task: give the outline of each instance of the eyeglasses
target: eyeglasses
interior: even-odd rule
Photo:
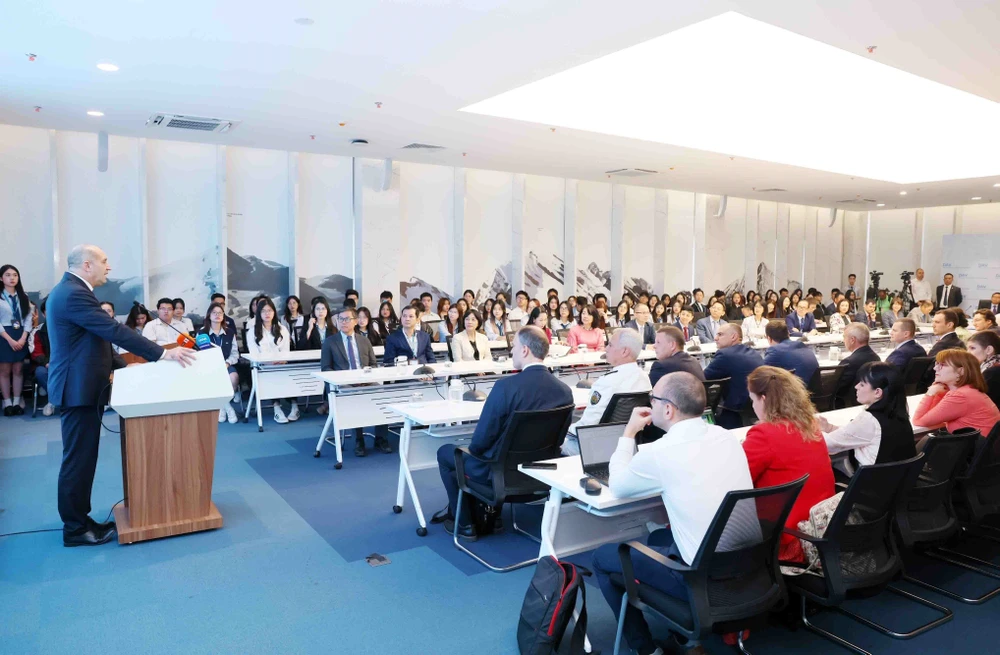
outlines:
[[[650,402],[657,400],[669,404],[673,405],[675,407],[677,406],[675,402],[670,399],[665,397],[661,397],[657,396],[651,391],[649,394]]]
[[[337,321],[341,323],[347,323],[357,319],[356,318],[352,316],[343,317],[338,315],[337,320]]]

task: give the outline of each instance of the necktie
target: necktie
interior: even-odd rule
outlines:
[[[684,337],[685,341],[688,341],[689,339],[688,327],[686,325],[684,328]]]
[[[948,300],[950,289],[947,285],[944,289],[942,302],[942,306],[944,307],[948,307]]]
[[[351,337],[347,337],[347,349],[348,353],[349,365],[352,370],[357,368],[357,361],[354,352],[353,341]]]

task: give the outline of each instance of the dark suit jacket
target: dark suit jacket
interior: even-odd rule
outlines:
[[[236,334],[234,329],[230,329],[227,323],[222,335],[220,347],[224,359],[228,359],[232,351],[232,348],[236,346],[235,341]],[[203,328],[198,330],[198,334],[203,334],[210,337],[210,328]]]
[[[309,335],[308,339],[303,339],[300,346],[300,349],[305,350],[312,350],[321,349],[325,340],[321,339],[320,331],[314,327],[313,331]],[[337,333],[336,327],[331,330],[328,326],[326,334],[327,338],[332,335]],[[306,331],[308,331],[308,323],[306,326]],[[303,336],[306,334],[304,331]]]
[[[963,298],[961,288],[953,284],[951,288],[951,292],[949,296],[948,303],[949,307],[957,307],[961,306]],[[943,284],[937,286],[934,299],[935,309],[940,308],[941,295],[945,286]]]
[[[694,313],[699,313],[703,314],[707,313],[707,307],[702,303],[692,302],[690,307]]]
[[[120,323],[103,311],[97,298],[80,278],[67,272],[48,296],[46,320],[51,350],[49,366],[48,391],[51,403],[64,407],[97,406],[102,391],[107,387],[114,364],[113,343],[149,361],[156,361],[162,356],[163,348]]]
[[[417,353],[412,352],[402,328],[389,334],[385,341],[383,361],[384,366],[393,366],[396,357],[405,355],[409,359],[417,359],[420,364],[431,364],[435,362],[436,358],[433,352],[430,336],[421,329],[414,330],[417,341]]]
[[[952,332],[942,337],[936,342],[927,354],[933,357],[939,352],[946,349],[956,349],[967,350],[963,341],[958,337],[956,333]]]
[[[489,460],[496,457],[500,446],[500,439],[515,411],[546,410],[573,404],[573,395],[569,387],[557,378],[544,366],[531,366],[520,372],[503,377],[495,383],[487,398],[469,446],[470,452],[478,458]],[[488,479],[489,465],[470,458],[465,465],[467,474],[480,479]]]
[[[645,345],[653,344],[655,340],[655,325],[651,322],[647,322],[644,326],[643,330],[640,331],[636,321],[633,320],[626,323],[625,327],[639,331],[643,339],[644,346]]]
[[[795,369],[795,375],[808,385],[819,366],[816,356],[812,349],[806,344],[789,339],[769,347],[763,360],[763,364],[789,370]]]
[[[876,311],[876,319],[871,319],[866,312],[860,311],[855,314],[852,320],[866,325],[870,330],[875,329],[879,329],[882,327],[881,318]]]
[[[866,363],[882,361],[869,345],[857,349],[841,362],[845,369],[838,388],[837,396],[846,406],[853,406],[857,404],[855,385],[857,381],[857,375],[861,367]]]
[[[996,366],[992,366],[983,373],[984,378],[988,388],[987,392],[991,400],[1000,408],[1000,367]]]
[[[721,405],[725,409],[739,411],[749,397],[747,385],[747,378],[750,373],[764,363],[760,355],[751,348],[743,344],[737,344],[718,351],[704,372],[705,379],[712,379],[731,378],[726,396]]]
[[[656,382],[663,376],[669,373],[681,371],[689,372],[699,379],[705,381],[705,376],[704,371],[698,359],[685,352],[681,351],[663,360],[655,360],[649,371],[649,377],[651,386],[655,386]]]
[[[927,352],[918,344],[913,339],[899,346],[889,354],[885,361],[897,367],[901,371],[905,370],[908,363],[915,357],[922,357],[927,356]]]
[[[798,314],[794,311],[784,318],[791,336],[800,336],[804,333],[810,332],[816,329],[816,322],[815,317],[811,314],[807,313],[805,317],[800,320]]]
[[[837,313],[837,309],[835,303],[831,303],[826,305],[825,309],[826,315],[830,316]]]
[[[350,364],[342,335],[338,332],[329,333],[322,345],[321,360],[321,370],[326,371],[350,370]],[[362,368],[366,366],[375,367],[377,362],[373,348],[367,338],[355,331],[354,335],[359,360],[357,368]]]

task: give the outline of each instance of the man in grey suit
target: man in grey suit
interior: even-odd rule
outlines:
[[[725,306],[720,302],[716,301],[709,308],[709,316],[698,320],[696,324],[696,333],[702,343],[710,343],[714,341],[717,333],[721,327],[728,322],[724,319],[725,311]]]
[[[626,323],[625,327],[636,330],[643,337],[643,346],[653,344],[655,340],[655,327],[651,319],[651,314],[648,305],[639,302],[634,309],[634,319]]]
[[[373,348],[367,338],[355,331],[358,315],[356,309],[346,306],[337,314],[337,323],[338,331],[328,335],[323,343],[321,353],[321,370],[326,371],[354,370],[369,366],[378,366]],[[393,452],[388,440],[388,426],[383,424],[375,427],[375,449],[387,454]],[[362,457],[367,455],[363,428],[356,428],[355,456]]]

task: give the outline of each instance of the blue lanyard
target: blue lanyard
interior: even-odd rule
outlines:
[[[21,318],[20,305],[19,299],[16,295],[12,296],[7,294],[7,299],[11,307],[14,321],[20,322]]]

